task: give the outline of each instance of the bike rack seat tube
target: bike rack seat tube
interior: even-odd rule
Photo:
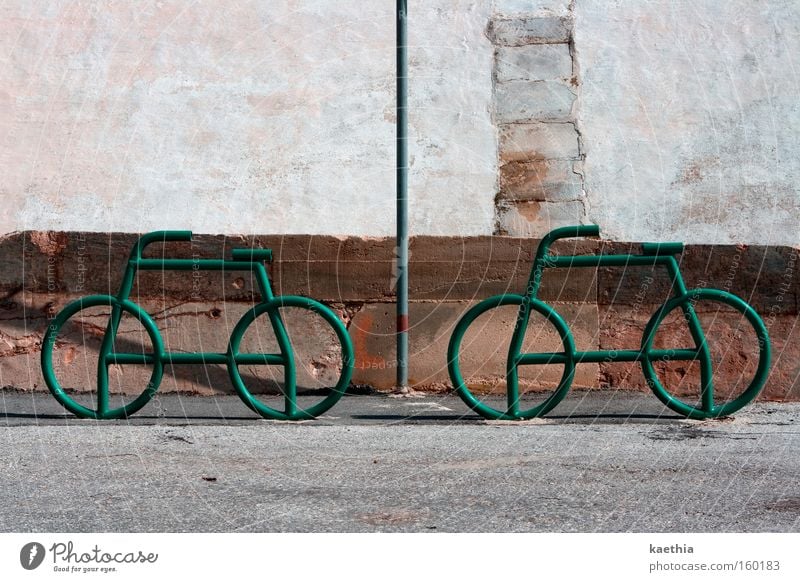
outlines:
[[[600,235],[600,227],[594,224],[590,225],[568,226],[555,229],[547,233],[541,240],[536,253],[528,283],[526,293],[527,297],[536,297],[541,283],[543,272],[548,260],[550,247],[556,240],[565,238],[586,237],[595,237]]]

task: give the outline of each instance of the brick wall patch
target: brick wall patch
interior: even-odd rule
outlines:
[[[547,11],[534,13],[523,12],[495,15],[487,26],[487,35],[495,47],[493,116],[498,132],[499,176],[496,200],[496,234],[518,236],[539,236],[556,227],[586,222],[586,205],[580,139],[575,113],[580,86],[572,42],[573,24],[571,9],[565,7],[565,14],[554,15]]]

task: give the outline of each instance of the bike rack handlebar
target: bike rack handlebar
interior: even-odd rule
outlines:
[[[543,237],[543,242],[547,241],[551,242],[558,239],[564,238],[587,237],[595,237],[600,235],[600,226],[592,224],[590,225],[582,225],[563,227],[555,229]]]
[[[558,239],[581,237],[596,237],[600,235],[600,229],[599,225],[581,225],[556,228],[545,235],[542,239],[537,250],[536,259],[539,260],[544,259],[548,255],[550,245]]]
[[[156,231],[142,235],[133,247],[131,253],[131,259],[137,260],[142,258],[142,254],[145,248],[152,243],[161,242],[190,242],[192,239],[192,232],[187,230],[182,230],[178,231]]]

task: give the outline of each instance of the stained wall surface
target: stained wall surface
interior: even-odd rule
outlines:
[[[627,240],[670,239],[697,242],[800,245],[800,211],[798,137],[800,130],[800,66],[800,5],[793,0],[747,1],[682,0],[626,1],[577,0],[574,7],[576,59],[580,66],[582,82],[578,113],[585,155],[585,182],[591,219],[603,225],[608,237]]]
[[[169,2],[24,1],[5,2],[0,9],[0,158],[4,170],[0,182],[0,232],[36,229],[137,232],[166,228],[188,228],[207,233],[284,233],[388,236],[394,232],[395,169],[394,2],[308,0]],[[492,231],[496,174],[496,138],[490,116],[492,47],[484,33],[492,5],[464,0],[437,0],[414,6],[412,73],[412,231],[431,234],[484,234]]]
[[[411,232],[417,235],[540,235],[553,227],[578,222],[599,222],[606,237],[615,240],[683,240],[694,243],[800,245],[798,72],[794,56],[800,52],[800,8],[794,1],[582,0],[432,0],[410,3],[411,69]],[[391,236],[394,232],[394,1],[312,0],[169,2],[14,1],[0,7],[0,198],[0,233],[30,230],[137,232],[165,228],[187,228],[211,234],[328,234],[340,236]]]

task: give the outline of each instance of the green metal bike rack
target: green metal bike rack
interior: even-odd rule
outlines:
[[[147,258],[142,256],[145,247],[156,242],[192,241],[192,233],[188,231],[160,231],[143,235],[132,249],[120,288],[116,296],[104,295],[87,296],[70,303],[51,322],[44,336],[41,363],[45,381],[53,396],[68,410],[79,417],[97,419],[117,419],[126,418],[137,412],[153,398],[161,382],[165,365],[192,365],[217,364],[226,365],[234,388],[247,406],[265,418],[279,420],[298,420],[314,418],[331,408],[344,394],[352,377],[354,358],[352,343],[342,322],[328,307],[312,299],[299,296],[273,296],[264,262],[272,261],[272,252],[267,249],[233,249],[232,260]],[[251,271],[255,277],[262,301],[244,314],[233,330],[226,353],[195,352],[191,353],[167,352],[159,330],[150,315],[129,299],[136,275],[140,271]],[[292,345],[280,312],[281,308],[301,308],[317,314],[332,327],[341,346],[342,368],[337,384],[324,399],[305,410],[298,405],[296,370]],[[53,367],[53,355],[59,333],[67,321],[84,309],[103,306],[112,308],[100,349],[97,374],[97,408],[93,409],[79,404],[61,387]],[[279,410],[265,405],[248,390],[239,371],[240,365],[257,365],[280,366],[284,368],[284,410]],[[146,388],[136,399],[118,408],[109,408],[109,365],[152,365],[152,372]],[[152,345],[152,351],[135,353],[113,351],[123,312],[131,315],[142,324]],[[247,330],[260,315],[266,315],[275,334],[280,353],[240,353],[241,342]]]
[[[467,311],[457,324],[450,339],[448,350],[448,369],[451,380],[458,393],[467,405],[486,418],[498,420],[521,420],[541,416],[552,410],[567,394],[574,378],[576,364],[584,363],[615,362],[640,362],[649,387],[666,406],[684,416],[693,419],[715,418],[730,415],[755,399],[766,381],[771,357],[770,341],[765,324],[753,308],[740,298],[723,290],[704,288],[687,290],[674,255],[683,252],[683,243],[645,243],[641,255],[621,254],[617,255],[553,256],[549,251],[554,241],[564,238],[599,236],[599,227],[594,224],[555,229],[543,237],[536,254],[525,294],[503,294],[488,298]],[[674,296],[658,309],[647,323],[639,350],[616,350],[578,351],[568,325],[555,309],[537,298],[544,271],[549,268],[649,267],[664,266],[672,283]],[[759,356],[756,372],[748,387],[736,398],[720,405],[715,404],[712,361],[709,347],[694,306],[700,300],[721,302],[739,311],[752,326],[758,340]],[[469,326],[480,316],[492,309],[510,305],[518,306],[518,313],[506,361],[507,400],[505,409],[494,408],[477,398],[468,388],[461,372],[459,358],[462,341]],[[686,403],[668,392],[659,379],[653,364],[659,361],[698,361],[700,365],[700,402],[696,404]],[[541,403],[529,409],[521,409],[518,366],[556,364],[565,366],[556,389]],[[524,337],[532,312],[537,312],[555,327],[563,345],[563,352],[521,353]],[[659,324],[673,311],[681,308],[695,346],[675,349],[654,349],[653,344]]]

